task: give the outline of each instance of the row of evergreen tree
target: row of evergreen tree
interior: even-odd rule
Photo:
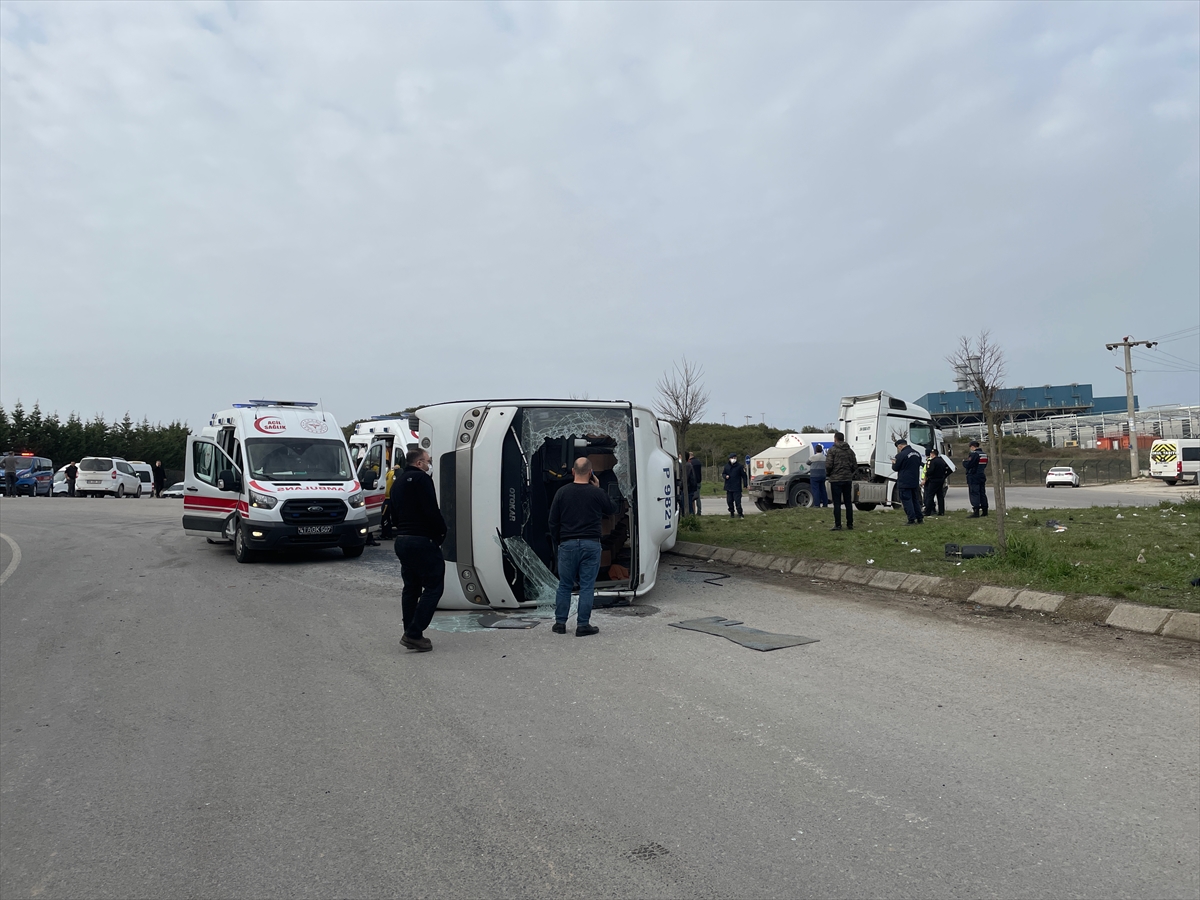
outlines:
[[[186,423],[152,424],[145,418],[139,423],[134,422],[128,412],[121,420],[109,423],[99,414],[86,422],[73,410],[64,422],[56,412],[44,416],[36,402],[31,411],[26,411],[18,399],[10,413],[0,406],[0,452],[28,452],[52,459],[56,468],[87,456],[116,456],[131,460],[155,461],[160,459],[168,470],[181,470],[184,466],[188,428]]]

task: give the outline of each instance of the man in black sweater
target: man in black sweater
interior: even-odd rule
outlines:
[[[430,651],[433,643],[422,635],[431,622],[444,588],[445,565],[441,547],[447,533],[447,527],[438,507],[434,484],[430,475],[432,457],[425,451],[418,448],[407,452],[405,469],[394,478],[390,499],[392,521],[397,533],[394,546],[395,552],[401,563],[402,589],[402,610],[404,630],[400,643],[411,650]]]
[[[573,482],[560,488],[554,496],[549,513],[549,526],[552,540],[556,544],[559,582],[556,594],[554,634],[565,634],[574,584],[578,581],[579,589],[576,636],[598,634],[599,628],[590,624],[596,578],[600,567],[602,524],[603,517],[617,513],[617,507],[599,486],[599,481],[593,472],[591,462],[585,457],[579,457],[573,465]]]

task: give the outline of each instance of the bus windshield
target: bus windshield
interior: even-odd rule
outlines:
[[[306,480],[313,481],[349,481],[355,477],[343,443],[335,440],[296,438],[272,438],[268,439],[248,439],[245,443],[251,477],[272,481]]]

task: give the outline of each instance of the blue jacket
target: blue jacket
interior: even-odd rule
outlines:
[[[748,480],[745,466],[741,463],[727,463],[724,467],[722,471],[726,492],[741,493],[744,486],[748,486]]]
[[[974,481],[982,482],[986,480],[986,469],[988,462],[987,454],[978,449],[972,450],[964,462],[964,468],[967,478]]]
[[[897,454],[892,465],[893,470],[898,473],[897,485],[902,488],[919,488],[922,460],[921,454],[910,445],[906,445]]]

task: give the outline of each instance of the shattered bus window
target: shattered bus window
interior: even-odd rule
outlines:
[[[506,574],[515,594],[552,610],[557,581],[553,542],[549,533],[549,509],[556,491],[573,480],[572,466],[578,457],[588,457],[601,487],[618,507],[618,514],[606,518],[603,526],[601,571],[596,583],[599,591],[629,589],[635,564],[630,513],[634,506],[635,489],[632,409],[536,407],[520,410],[506,439],[502,463],[503,520],[500,537],[509,563]]]

